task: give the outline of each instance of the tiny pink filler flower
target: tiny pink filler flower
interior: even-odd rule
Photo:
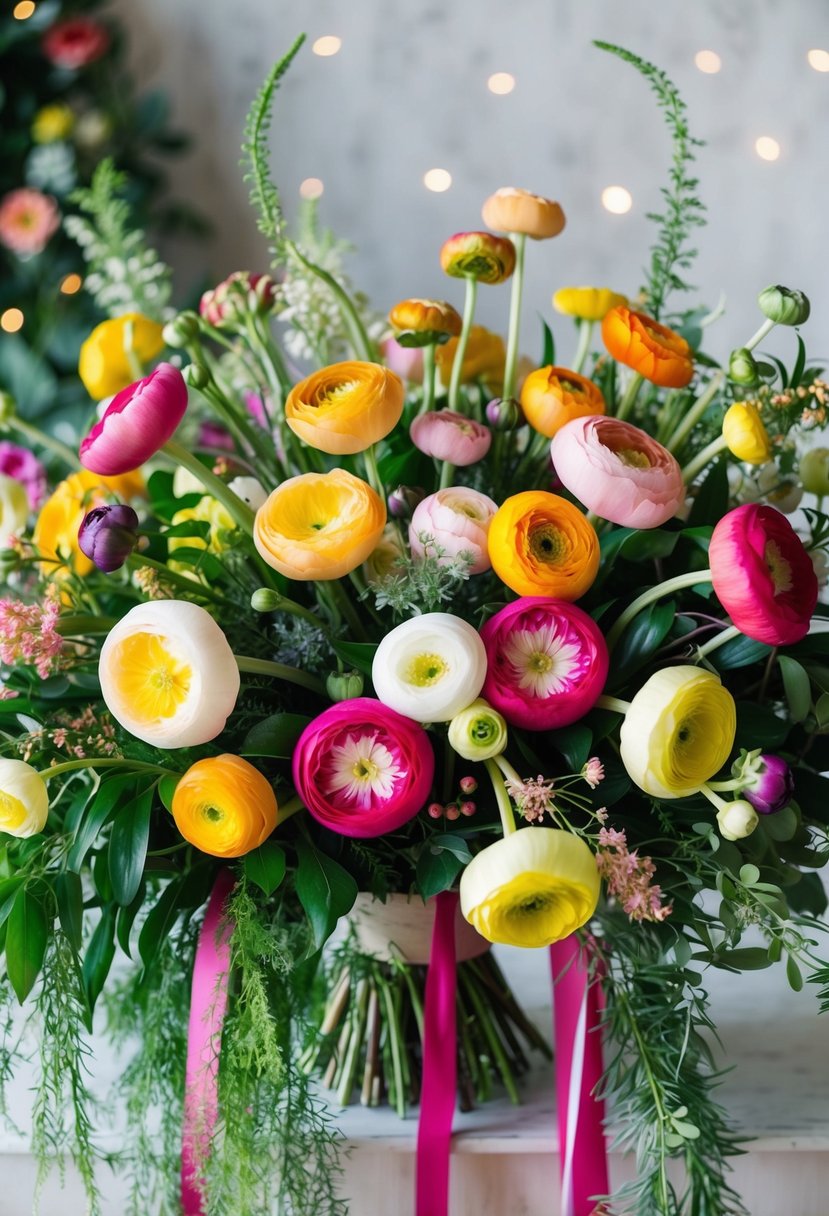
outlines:
[[[93,472],[107,476],[114,476],[134,470],[155,454],[173,435],[186,411],[188,398],[187,387],[180,371],[169,363],[161,363],[146,377],[126,387],[115,396],[100,420],[81,443],[79,456],[82,465]]]
[[[410,436],[416,448],[427,455],[458,467],[471,465],[483,459],[490,447],[492,437],[490,429],[465,415],[447,409],[425,413],[414,419],[410,428]]]
[[[497,504],[486,495],[468,487],[450,487],[438,491],[422,500],[414,510],[409,528],[409,541],[413,555],[423,557],[437,549],[439,562],[446,564],[463,554],[467,554],[471,562],[469,574],[479,574],[491,568],[487,543],[489,524],[497,509]]]

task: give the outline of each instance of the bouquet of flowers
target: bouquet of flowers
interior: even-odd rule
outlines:
[[[244,148],[253,202],[273,257],[269,273],[236,272],[162,329],[136,310],[102,323],[85,343],[81,374],[100,411],[32,524],[24,485],[6,476],[1,485],[6,594],[0,603],[3,745],[0,761],[0,900],[7,1002],[33,1000],[43,1078],[34,1109],[35,1146],[45,1171],[55,1153],[71,1150],[95,1204],[96,1139],[84,1065],[92,1019],[103,1011],[109,1035],[138,1049],[122,1077],[131,1128],[123,1156],[134,1177],[133,1211],[339,1213],[336,1124],[312,1077],[316,1070],[344,1102],[440,1105],[447,1153],[456,1075],[463,1103],[513,1081],[539,1039],[487,952],[490,943],[551,949],[558,996],[574,983],[605,1043],[605,1064],[578,1079],[568,1043],[557,1042],[559,1075],[611,1102],[620,1146],[636,1151],[637,1179],[608,1201],[617,1213],[743,1212],[727,1173],[739,1141],[717,1103],[703,972],[783,965],[793,988],[814,981],[829,1006],[829,967],[817,949],[826,899],[816,871],[828,859],[829,645],[817,601],[829,536],[829,454],[811,441],[826,418],[826,388],[796,332],[810,311],[803,293],[775,285],[759,293],[759,329],[725,360],[704,351],[717,312],[676,306],[702,218],[683,103],[662,71],[615,47],[653,87],[671,130],[675,154],[645,283],[635,300],[605,288],[564,287],[552,302],[575,323],[574,351],[559,359],[547,324],[539,367],[518,358],[524,258],[566,227],[560,204],[519,188],[498,189],[483,205],[484,229],[452,235],[439,250],[443,271],[464,284],[464,306],[415,296],[393,304],[386,322],[350,289],[339,245],[309,207],[292,237],[268,169],[266,140],[274,96],[301,38],[265,81],[249,115]],[[152,252],[111,257],[130,229],[117,174],[103,164],[85,197],[82,235],[100,289],[157,263]],[[474,325],[476,290],[510,283],[507,340]],[[445,1164],[427,1158],[428,1134],[418,1164],[418,1212],[446,1212]],[[791,363],[764,358],[758,347],[773,325],[794,327]],[[602,1186],[574,1194],[571,1159],[569,1211],[589,1213]],[[14,1070],[13,1039],[7,1038],[0,1079]],[[669,1180],[668,1159],[684,1163],[684,1182]],[[804,490],[818,497],[791,524]],[[7,394],[1,425],[19,425]],[[598,1032],[574,1056],[595,1057]],[[351,927],[323,952],[339,920]]]

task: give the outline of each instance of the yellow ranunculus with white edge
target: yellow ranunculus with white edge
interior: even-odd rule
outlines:
[[[596,908],[600,891],[600,879],[594,854],[583,840],[570,832],[547,827],[529,827],[517,831],[488,846],[475,856],[463,872],[460,883],[460,903],[463,916],[489,942],[528,948],[543,947],[567,937],[590,919]]]
[[[29,501],[25,487],[14,478],[0,473],[0,549],[6,549],[11,538],[19,536],[25,528],[29,512]]]
[[[583,321],[594,322],[602,320],[610,309],[628,303],[627,297],[606,288],[586,287],[565,287],[556,291],[552,299],[553,307],[561,314],[572,316]]]
[[[103,698],[112,715],[124,729],[141,740],[162,749],[196,746],[212,740],[221,732],[236,702],[241,681],[236,661],[222,629],[204,609],[187,601],[166,600],[137,604],[111,629],[100,652],[99,675]]]
[[[627,711],[620,731],[621,757],[629,776],[643,790],[656,798],[675,799],[693,795],[724,765],[732,749],[736,727],[736,713],[734,699],[715,673],[695,666],[678,666],[659,670],[651,676],[637,693]]]
[[[729,408],[724,417],[722,427],[723,438],[729,449],[738,459],[754,465],[762,465],[771,459],[771,443],[767,432],[754,402],[750,401],[736,402]]]
[[[30,837],[42,831],[47,821],[49,800],[45,781],[31,765],[16,759],[0,758],[0,832],[19,838]]]
[[[454,751],[465,760],[482,762],[501,754],[506,747],[508,739],[508,730],[506,721],[501,714],[482,698],[478,698],[454,717],[449,724],[448,740]]]

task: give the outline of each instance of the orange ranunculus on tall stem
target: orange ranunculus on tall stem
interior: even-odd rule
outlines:
[[[625,418],[632,407],[642,379],[662,387],[683,388],[689,384],[694,374],[693,356],[689,344],[677,333],[645,314],[619,305],[607,313],[602,323],[602,338],[609,353],[618,362],[630,367],[638,377],[631,384],[617,411],[617,417]]]

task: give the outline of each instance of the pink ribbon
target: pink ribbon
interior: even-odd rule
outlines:
[[[423,1070],[416,1156],[416,1216],[448,1216],[450,1154],[452,1125],[456,1101],[456,986],[455,919],[458,896],[455,892],[446,891],[436,895],[436,909],[424,1002]]]
[[[197,944],[192,983],[189,1020],[182,1146],[181,1189],[183,1216],[204,1216],[204,1182],[201,1170],[208,1156],[218,1114],[218,1067],[222,1028],[228,1001],[229,944],[232,927],[223,916],[224,904],[234,885],[234,878],[228,870],[221,870],[217,877],[209,901]]]
[[[603,1073],[600,1021],[602,999],[600,982],[590,982],[587,953],[575,934],[549,947],[554,988],[554,1029],[556,1053],[556,1084],[561,1175],[561,1216],[590,1216],[595,1211],[597,1200],[591,1197],[607,1195],[609,1189],[607,1150],[603,1127],[604,1103],[593,1095]]]

